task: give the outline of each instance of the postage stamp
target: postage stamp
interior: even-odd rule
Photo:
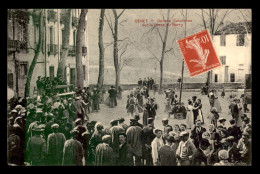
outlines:
[[[181,51],[185,62],[189,71],[190,76],[193,77],[200,74],[204,73],[221,66],[221,62],[217,55],[215,50],[208,30],[204,30],[200,32],[179,40],[177,40],[177,42]]]

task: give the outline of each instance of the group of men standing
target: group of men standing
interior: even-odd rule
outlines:
[[[154,87],[155,83],[153,78],[151,77],[149,78],[148,76],[147,80],[145,77],[143,81],[140,77],[139,79],[138,84],[139,87],[145,86],[150,90],[152,90]]]

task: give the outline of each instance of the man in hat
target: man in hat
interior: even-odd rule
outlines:
[[[85,162],[85,166],[88,166],[92,163],[90,162],[89,164],[89,157],[90,151],[91,149],[89,144],[91,136],[91,135],[87,129],[86,131],[82,133],[82,137],[84,141],[84,143],[82,144],[84,151]]]
[[[180,135],[181,140],[178,147],[176,151],[176,156],[178,160],[179,165],[182,166],[189,166],[191,164],[191,160],[194,153],[195,153],[196,149],[195,145],[189,140],[189,133],[185,131],[183,132],[181,132]]]
[[[151,144],[155,137],[155,134],[153,132],[154,128],[153,124],[154,120],[153,118],[148,118],[148,125],[143,128],[143,160],[146,160],[145,165],[150,166],[152,166],[153,162],[152,160],[151,149]]]
[[[58,131],[59,129],[59,125],[55,123],[55,124],[52,125],[51,128],[53,132],[54,133],[49,134],[47,140],[47,153],[48,161],[49,165],[52,165],[57,166],[62,165],[63,150],[64,144],[66,140],[66,139],[63,133],[59,133]]]
[[[249,139],[250,135],[246,132],[244,132],[243,131],[242,136],[239,141],[237,147],[237,149],[239,149],[240,156],[240,160],[245,163],[249,165],[251,164],[251,152],[252,154],[251,147],[252,147],[251,142]]]
[[[119,118],[118,120],[119,126],[121,126],[125,131],[126,133],[126,131],[128,127],[129,126],[124,123],[125,119],[123,118]]]
[[[100,109],[99,105],[100,97],[99,92],[96,87],[95,89],[94,87],[93,91],[93,95],[91,96],[92,102],[92,111],[97,111],[97,113]]]
[[[67,140],[64,145],[63,154],[63,158],[62,165],[65,166],[82,166],[83,164],[84,149],[83,148],[80,142],[76,140],[76,136],[77,137],[79,132],[77,130],[73,129],[71,132],[71,139]]]
[[[36,114],[34,115],[33,116],[31,119],[33,121],[29,126],[27,132],[28,135],[31,136],[32,136],[32,129],[39,125],[41,120],[41,116],[42,118],[43,112],[40,110],[36,110]]]
[[[219,123],[218,126],[221,126],[225,129],[227,129],[225,125],[226,119],[221,117],[220,119],[219,117],[219,121],[218,119]]]
[[[147,87],[147,81],[145,77],[143,81],[143,86]]]
[[[143,130],[143,125],[137,121],[141,120],[140,119],[140,118],[139,114],[136,114],[134,119],[136,120],[135,123],[135,125],[141,127]]]
[[[237,99],[232,99],[230,104],[229,107],[232,117],[232,118],[236,120],[236,125],[237,123],[237,122],[239,115],[239,106],[237,104]]]
[[[11,109],[10,116],[11,117],[13,117],[13,119],[17,119],[15,118],[19,115],[18,114],[17,110],[13,109],[12,111]]]
[[[143,129],[138,126],[134,126],[136,125],[133,123],[137,121],[134,119],[130,119],[130,126],[127,130],[126,132],[127,138],[127,142],[131,148],[133,155],[134,157],[135,155],[135,166],[139,166],[141,165],[142,151],[142,138],[143,138],[142,134],[143,134],[142,130]]]
[[[111,127],[110,129],[111,141],[111,148],[112,148],[115,155],[115,159],[116,161],[114,162],[118,163],[118,161],[117,161],[119,157],[118,154],[119,156],[119,143],[118,134],[126,131],[120,126],[118,126],[118,120],[112,120],[110,123]]]
[[[172,136],[166,136],[164,139],[166,140],[166,144],[160,147],[158,151],[158,155],[159,161],[160,166],[175,166],[177,165],[176,160],[175,152],[174,151],[171,147],[171,146],[174,141],[174,137]]]
[[[207,160],[207,158],[205,154],[204,153],[205,149],[206,151],[210,145],[209,141],[207,140],[209,139],[206,139],[202,138],[200,142],[199,147],[194,153],[191,160],[191,165],[196,166],[206,166],[208,165]]]
[[[52,132],[51,126],[54,124],[54,115],[51,113],[45,113],[46,119],[46,124],[44,132],[45,137],[47,138],[49,134],[53,133]]]
[[[117,92],[114,87],[115,86],[111,86],[111,89],[108,90],[109,96],[109,107],[111,108],[115,108],[113,107],[117,106],[117,101],[116,96],[117,98]]]
[[[241,131],[244,132],[250,125],[250,119],[245,115],[242,119]]]
[[[79,118],[75,120],[75,125],[74,129],[78,131],[79,132],[78,135],[77,139],[80,143],[84,144],[82,143],[85,143],[84,138],[83,140],[82,134],[88,129],[86,127],[82,125],[82,120]]]
[[[139,78],[138,85],[140,88],[142,85],[142,80],[143,79]]]
[[[224,150],[220,150],[218,153],[218,157],[220,161],[219,162],[214,164],[214,166],[233,166],[228,162],[229,156],[228,151]]]
[[[85,113],[84,108],[81,101],[80,100],[80,96],[77,96],[75,99],[74,103],[73,101],[72,110],[71,108],[72,112],[74,109],[76,116],[75,114],[76,118],[80,118],[82,122],[83,125],[84,121],[84,115]]]
[[[158,129],[154,129],[153,132],[156,136],[152,142],[151,144],[152,150],[153,165],[156,166],[160,165],[159,163],[159,159],[158,152],[159,148],[164,145],[164,143],[162,137],[162,130]]]
[[[154,118],[155,118],[157,109],[158,109],[158,106],[156,102],[155,103],[155,98],[151,98],[150,100],[150,104],[151,108],[150,109],[150,113],[148,110],[148,116]]]
[[[7,148],[8,156],[8,164],[22,165],[24,159],[22,159],[21,150],[21,142],[20,138],[17,133],[17,129],[13,128],[11,128],[8,132],[8,138],[7,142],[8,144]],[[10,118],[12,118],[11,116]]]
[[[41,129],[36,126],[32,130],[32,137],[29,138],[27,145],[26,152],[28,160],[28,161],[31,165],[36,166],[45,165],[46,151],[46,142],[44,138],[42,138],[41,134],[43,133],[43,129]]]
[[[102,143],[98,144],[97,148],[96,146],[95,161],[95,166],[111,166],[115,165],[114,156],[113,150],[109,145],[111,141],[111,136],[109,135],[104,135],[102,138]]]
[[[119,142],[120,143],[119,146],[119,154],[117,165],[122,166],[132,166],[134,165],[133,160],[133,158],[129,144],[127,144],[126,140],[127,136],[126,134],[121,132],[121,133],[118,134]]]
[[[163,133],[165,134],[166,132],[166,128],[167,128],[171,129],[168,131],[173,131],[173,130],[172,126],[168,124],[169,120],[167,118],[163,118],[165,119],[162,119],[162,123],[164,127],[164,129]]]
[[[200,120],[196,120],[196,124],[194,128],[191,130],[191,134],[190,138],[192,139],[195,146],[197,149],[199,146],[199,142],[200,142],[202,138],[202,134],[207,131],[206,130],[205,128],[201,126],[201,122]]]
[[[95,131],[94,132],[91,136],[90,140],[89,145],[90,150],[89,155],[87,162],[88,162],[88,165],[94,165],[94,161],[95,159],[94,157],[96,148],[98,144],[102,143],[102,138],[105,134],[104,130],[103,132],[104,126],[99,123],[95,123],[94,127]],[[92,123],[94,123],[93,121]]]
[[[241,137],[242,135],[242,133],[239,127],[236,126],[236,123],[234,119],[232,119],[228,122],[230,122],[231,127],[228,128],[228,134],[229,136],[233,136],[234,138],[234,142],[236,142],[236,144]]]

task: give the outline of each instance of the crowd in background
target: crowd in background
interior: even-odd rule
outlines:
[[[132,115],[129,126],[124,123],[125,118],[117,118],[110,121],[110,126],[106,127],[100,122],[94,120],[90,121],[87,115],[93,112],[98,112],[100,109],[99,104],[103,103],[112,108],[117,107],[117,97],[121,95],[121,91],[116,89],[112,86],[108,91],[109,97],[105,100],[104,98],[105,90],[96,88],[91,89],[87,87],[81,88],[76,88],[75,95],[67,96],[57,96],[45,95],[24,99],[21,98],[17,99],[13,98],[9,100],[8,129],[8,163],[11,165],[31,165],[36,166],[40,165],[71,166],[108,166],[112,165],[119,166],[168,166],[207,165],[212,166],[247,165],[251,165],[251,127],[250,120],[245,113],[241,114],[241,110],[248,110],[243,103],[242,107],[233,93],[227,98],[230,102],[230,113],[233,119],[229,120],[231,126],[227,127],[225,123],[227,120],[219,116],[221,106],[218,105],[216,92],[212,91],[208,95],[211,108],[211,116],[203,117],[201,100],[194,96],[188,100],[188,106],[185,106],[184,102],[178,103],[177,96],[174,89],[165,90],[165,111],[168,118],[162,119],[163,130],[159,129],[154,126],[154,121],[156,118],[156,112],[159,107],[154,97],[149,96],[149,90],[151,86],[143,84],[131,91],[128,97],[126,106],[127,112]],[[170,125],[169,120],[170,116],[181,112],[187,123],[178,125],[179,124]],[[204,119],[211,119],[211,124],[205,126]],[[139,122],[141,112],[143,117],[143,123]]]

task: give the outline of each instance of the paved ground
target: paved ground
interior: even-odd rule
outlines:
[[[95,120],[101,122],[104,126],[105,127],[109,127],[109,123],[112,119],[116,119],[120,117],[124,117],[126,121],[124,122],[129,125],[131,116],[128,116],[127,112],[125,106],[126,108],[127,95],[129,95],[130,91],[123,91],[121,100],[118,100],[118,106],[114,108],[110,108],[103,104],[100,105],[100,111],[98,112],[93,113],[89,114],[89,117],[90,121]],[[210,107],[208,98],[206,95],[202,95],[198,92],[190,91],[192,92],[183,92],[182,96],[182,100],[185,104],[187,107],[187,101],[192,98],[191,97],[195,95],[202,100],[202,105],[203,105],[202,109],[204,117],[205,125],[204,124],[205,129],[209,123],[209,121],[206,117],[209,112]],[[158,105],[159,103],[159,108],[157,111],[157,115],[155,121],[155,127],[158,128],[163,128],[161,121],[164,118],[168,116],[165,112],[164,114],[164,109],[165,95],[160,95],[157,93],[153,96],[153,92],[151,91],[150,90],[150,95],[156,98]],[[219,96],[219,101],[221,105],[222,109],[222,111],[219,116],[225,118],[229,121],[232,117],[228,113],[228,103],[226,99],[226,97],[224,99],[220,97]],[[173,115],[171,118],[169,122],[170,125],[177,124],[185,123],[187,121],[185,120],[179,120],[173,119]],[[249,118],[251,118],[251,105],[247,105],[250,110],[249,114],[247,113]],[[142,117],[143,113],[140,113],[140,116],[141,120],[138,122],[142,123]],[[239,96],[243,93],[241,92],[236,92],[237,96],[241,97]],[[226,92],[226,96],[229,96],[231,94],[228,92]],[[228,127],[230,125],[228,121],[226,123]],[[179,96],[179,92],[177,92],[178,97]],[[107,96],[106,94],[105,98],[106,100]]]

